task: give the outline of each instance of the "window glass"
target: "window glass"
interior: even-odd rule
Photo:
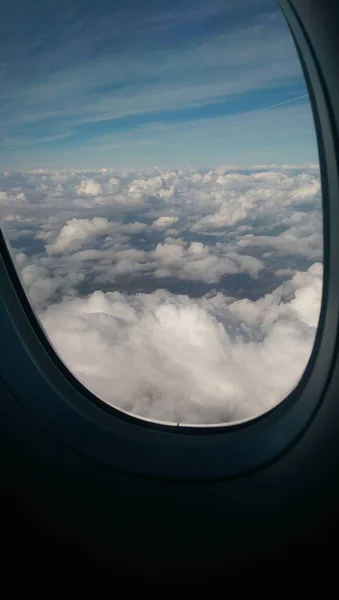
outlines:
[[[1,71],[0,218],[25,290],[53,346],[74,375],[103,401],[140,417],[172,423],[217,424],[255,417],[281,402],[301,379],[312,350],[320,311],[322,292],[322,209],[317,146],[311,107],[298,56],[283,16],[275,0],[170,0],[134,0],[83,2],[64,0],[25,2],[14,0],[4,3],[0,25]]]

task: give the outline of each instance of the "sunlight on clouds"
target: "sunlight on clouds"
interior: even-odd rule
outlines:
[[[179,220],[178,217],[165,216],[161,216],[153,222],[152,227],[156,229],[166,229],[177,222]]]
[[[15,251],[15,260],[28,296],[57,352],[72,371],[91,391],[110,404],[142,417],[174,423],[215,424],[253,417],[264,412],[282,400],[298,382],[310,356],[316,332],[322,298],[322,228],[319,165],[286,165],[282,167],[272,164],[247,169],[225,166],[202,170],[191,168],[114,169],[57,171],[43,169],[18,173],[4,173],[0,180],[2,195],[1,218]],[[27,201],[13,203],[12,199],[22,195]]]
[[[81,3],[77,10],[70,9],[68,0],[29,3],[15,0],[0,22],[0,101],[2,106],[0,153],[0,216],[26,293],[60,356],[85,385],[106,402],[145,418],[194,424],[228,422],[261,414],[281,401],[300,379],[311,353],[321,305],[323,244],[321,190],[315,131],[310,102],[294,42],[279,6],[272,0],[237,0],[200,2],[193,0],[126,2]]]
[[[282,399],[297,383],[305,367],[314,338],[320,309],[322,281],[322,266],[317,263],[305,273],[297,273],[286,286],[282,285],[271,294],[256,302],[235,301],[222,294],[210,299],[204,298],[194,300],[186,296],[174,295],[162,290],[149,294],[128,295],[115,292],[104,294],[98,291],[87,298],[75,298],[49,307],[40,315],[42,323],[57,351],[72,371],[90,390],[109,403],[141,416],[166,421],[188,423],[215,423],[252,417],[269,409]],[[295,296],[292,300],[285,300],[292,290]]]
[[[60,254],[66,251],[79,249],[84,242],[85,241],[95,237],[109,232],[110,228],[110,223],[106,218],[95,217],[91,220],[85,219],[72,219],[62,228],[54,244],[47,244],[46,248],[47,254]]]

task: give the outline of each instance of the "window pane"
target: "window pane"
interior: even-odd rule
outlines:
[[[103,401],[135,415],[172,423],[217,424],[255,417],[281,402],[300,380],[312,350],[320,311],[322,292],[322,209],[317,146],[310,102],[294,44],[278,5],[272,0],[143,2],[129,1],[78,3],[59,1],[27,3],[15,0],[7,8],[0,25],[2,129],[0,189],[0,215],[23,285],[50,341],[70,370]]]

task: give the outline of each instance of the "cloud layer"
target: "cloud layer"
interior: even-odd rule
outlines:
[[[321,200],[318,165],[259,165],[250,169],[227,166],[198,170],[192,168],[135,170],[55,171],[45,169],[16,173],[5,172],[0,175],[0,216],[27,293],[58,353],[79,379],[106,402],[143,417],[164,421],[199,424],[229,422],[263,413],[283,399],[300,379],[311,353],[320,310],[322,287],[322,227]]]
[[[187,296],[175,295],[160,289],[153,293],[128,295],[117,292],[96,292],[85,298],[75,298],[48,307],[41,315],[42,323],[57,351],[78,378],[92,391],[107,402],[137,415],[164,421],[199,424],[225,422],[252,417],[274,406],[290,392],[302,374],[310,354],[318,319],[322,285],[322,265],[316,262],[306,273],[297,272],[291,280],[255,303],[248,300],[234,300],[220,293],[210,298],[191,299]]]

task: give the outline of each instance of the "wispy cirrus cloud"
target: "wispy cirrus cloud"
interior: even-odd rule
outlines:
[[[125,134],[140,144],[140,128],[147,126],[152,144],[159,144],[160,129],[152,129],[157,124],[186,128],[190,122],[194,124],[201,144],[208,145],[211,162],[217,162],[220,151],[212,133],[206,138],[206,131],[199,123],[205,120],[227,127],[227,118],[272,107],[279,108],[292,101],[301,102],[306,115],[309,111],[305,85],[292,40],[279,9],[268,2],[223,3],[215,2],[199,4],[186,0],[178,7],[157,3],[157,8],[145,1],[142,11],[133,1],[127,7],[120,2],[94,7],[77,5],[64,10],[51,1],[49,11],[38,5],[29,12],[21,6],[17,16],[18,26],[14,29],[14,14],[10,10],[5,17],[1,47],[3,52],[1,102],[3,115],[0,124],[2,141],[0,152],[7,164],[21,160],[31,168],[33,159],[41,166],[73,152],[73,166],[84,166],[92,143],[101,144],[109,162],[130,164],[138,161],[139,155],[130,144],[122,158],[115,146],[105,147],[108,135],[114,138],[117,145],[126,145]],[[305,153],[309,145],[297,118],[293,120],[291,148],[298,137]],[[181,156],[194,157],[195,147],[192,140],[180,140]],[[164,132],[161,141],[165,164],[171,163],[171,151],[165,152],[167,139]],[[267,115],[267,121],[259,121],[266,131],[271,131],[272,120]],[[247,157],[254,154],[245,141]],[[281,153],[286,155],[287,147],[281,143]],[[148,164],[155,163],[151,150]],[[224,150],[230,152],[230,147],[225,139]],[[312,129],[312,120],[309,116],[308,127]],[[271,143],[266,154],[273,152]]]

